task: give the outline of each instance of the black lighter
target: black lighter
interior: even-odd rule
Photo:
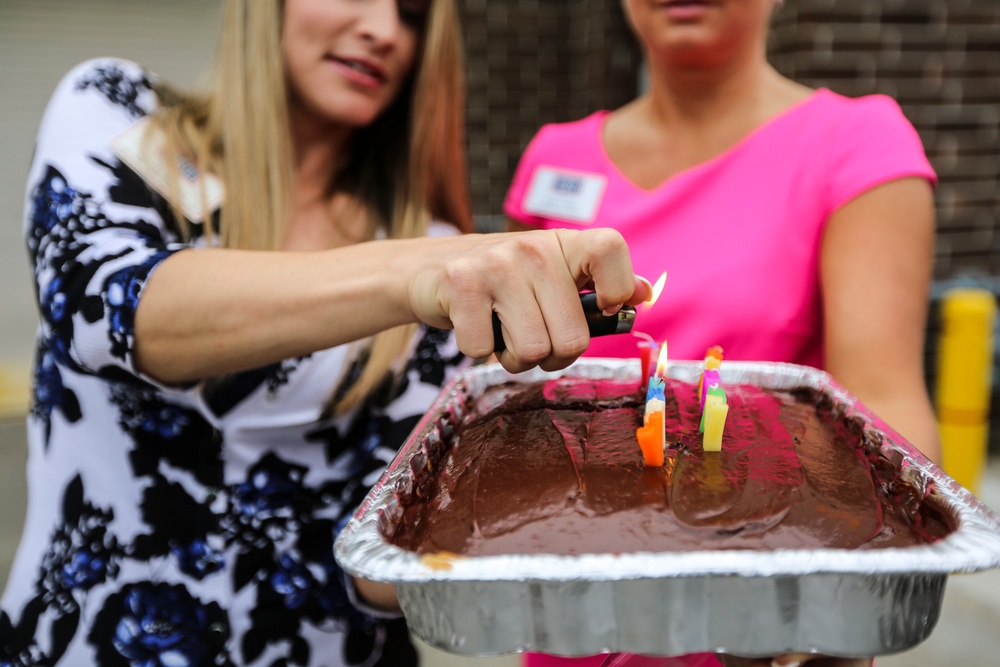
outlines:
[[[636,316],[636,311],[634,307],[625,304],[616,314],[609,316],[604,315],[597,304],[596,292],[587,292],[579,294],[591,338],[596,337],[631,332]],[[498,314],[493,313],[494,351],[498,353],[506,349],[506,344],[503,338],[501,324]]]

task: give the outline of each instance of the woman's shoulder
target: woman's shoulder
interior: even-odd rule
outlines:
[[[536,151],[564,153],[568,150],[570,155],[577,151],[584,149],[599,139],[601,125],[609,112],[602,110],[593,113],[583,118],[573,121],[545,124],[540,128],[531,142],[530,148]]]
[[[109,112],[117,113],[134,120],[149,114],[157,107],[156,78],[151,72],[135,62],[126,59],[106,57],[86,60],[73,67],[58,83],[49,103],[49,108],[88,103],[104,105]]]
[[[590,132],[600,128],[605,118],[609,115],[610,111],[606,110],[598,110],[582,118],[570,121],[547,123],[540,128],[539,134],[556,137],[571,136]]]
[[[827,147],[827,152],[836,160],[842,160],[848,155],[863,156],[877,162],[886,162],[903,156],[916,158],[922,162],[923,148],[918,131],[895,99],[885,94],[875,94],[856,97],[849,97],[822,89],[816,93],[821,96],[814,107],[816,111],[812,117],[814,132],[818,142]]]
[[[847,125],[866,124],[872,126],[910,124],[897,101],[886,94],[872,94],[856,97],[846,96],[822,87],[814,92],[816,104],[811,105],[815,115],[825,116],[829,123],[842,126]]]
[[[816,106],[818,110],[813,117],[814,127],[810,129],[816,141],[805,144],[807,148],[817,148],[825,158],[822,162],[831,211],[844,203],[873,187],[894,179],[909,177],[920,177],[934,183],[936,177],[925,153],[921,138],[913,124],[908,120],[899,104],[892,97],[882,94],[848,97],[826,90],[820,90],[822,97]]]
[[[597,111],[579,120],[546,124],[541,127],[524,150],[518,165],[518,172],[515,176],[515,183],[519,174],[527,175],[533,172],[534,168],[540,164],[553,165],[577,169],[595,169],[600,170],[604,168],[604,153],[601,143],[601,128],[608,111]]]

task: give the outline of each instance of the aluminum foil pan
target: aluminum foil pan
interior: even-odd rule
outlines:
[[[450,653],[480,657],[529,650],[568,656],[620,651],[662,656],[713,651],[749,656],[767,656],[790,651],[814,652],[846,657],[882,655],[907,650],[927,637],[937,621],[948,574],[1000,567],[1000,519],[821,371],[795,365],[726,361],[722,366],[723,383],[751,383],[777,390],[808,386],[828,394],[840,406],[883,434],[881,454],[901,470],[901,477],[928,491],[958,521],[956,531],[937,543],[913,547],[864,550],[792,550],[603,554],[576,556],[532,555],[457,558],[445,570],[413,553],[387,543],[379,527],[398,515],[397,484],[412,483],[411,470],[423,466],[424,457],[442,457],[453,426],[462,419],[463,407],[493,385],[510,381],[531,382],[561,375],[638,380],[640,370],[636,360],[582,360],[557,374],[535,371],[513,376],[497,365],[474,367],[449,383],[338,538],[334,551],[342,567],[352,575],[394,584],[410,629],[424,641]],[[702,362],[671,362],[669,376],[696,383]]]

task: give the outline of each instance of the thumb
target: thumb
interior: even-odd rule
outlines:
[[[585,285],[593,285],[599,307],[603,310],[617,307],[633,298],[637,285],[630,258],[628,247],[620,233],[610,228],[598,228],[583,230],[571,230],[561,229],[553,230],[560,245],[567,268],[579,287]]]
[[[653,288],[651,283],[643,276],[635,275],[635,287],[631,298],[626,301],[627,304],[634,306],[650,300],[653,295]]]

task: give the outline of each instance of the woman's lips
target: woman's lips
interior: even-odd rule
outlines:
[[[349,81],[365,88],[374,89],[380,88],[386,81],[384,70],[375,64],[364,60],[331,56],[326,59],[331,63],[336,71]]]
[[[671,19],[679,21],[689,21],[701,18],[712,7],[712,3],[705,0],[668,0],[660,5]]]

